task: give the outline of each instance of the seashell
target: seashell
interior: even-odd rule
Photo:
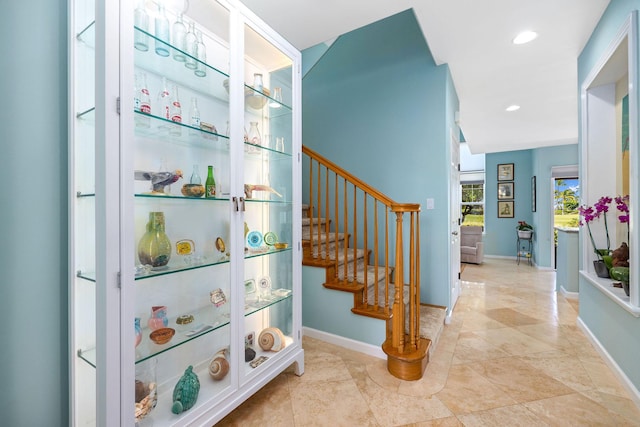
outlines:
[[[224,241],[221,237],[217,237],[215,241],[215,246],[218,251],[224,253],[226,249],[226,246]]]
[[[256,352],[252,348],[248,347],[246,348],[245,349],[245,362],[248,362],[253,360],[256,356]]]
[[[209,373],[212,379],[217,381],[221,380],[228,374],[230,367],[228,360],[226,359],[224,350],[222,350],[217,353],[212,360],[209,365]]]
[[[285,346],[285,339],[283,334],[279,329],[274,327],[270,327],[263,330],[260,334],[258,340],[260,347],[265,351],[272,351],[276,352],[282,350]]]

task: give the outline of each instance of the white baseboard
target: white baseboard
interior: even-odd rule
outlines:
[[[493,255],[489,255],[485,254],[484,256],[485,258],[500,259],[506,259],[517,260],[517,257],[515,256],[507,256]]]
[[[606,364],[607,364],[629,393],[636,406],[640,407],[640,391],[634,385],[597,339],[591,332],[579,316],[576,322],[577,326],[581,329],[603,359]]]
[[[387,355],[382,350],[381,346],[376,346],[329,333],[315,329],[306,327],[303,327],[303,335],[323,341],[342,347],[378,358],[385,360],[387,359]]]
[[[577,292],[572,292],[568,291],[563,287],[565,286],[560,286],[560,292],[565,298],[570,299],[576,299],[576,301],[579,297],[579,293]]]

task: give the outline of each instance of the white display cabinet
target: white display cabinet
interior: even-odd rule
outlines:
[[[77,0],[71,3],[70,151],[70,268],[74,273],[70,281],[70,340],[72,348],[72,417],[75,425],[212,425],[292,364],[299,376],[304,370],[301,330],[300,88],[300,54],[239,2],[206,0],[118,2]],[[174,405],[174,387],[190,365],[200,381],[197,400],[188,392]],[[183,45],[173,28],[180,16],[187,32],[202,35],[200,46]],[[208,166],[213,166],[216,185],[214,197],[199,197],[185,190],[204,190]],[[166,88],[171,95],[167,120],[161,93]],[[168,343],[153,342],[151,332],[157,334],[170,333]],[[169,38],[161,36],[163,14],[169,23]],[[196,187],[195,170],[203,187]]]

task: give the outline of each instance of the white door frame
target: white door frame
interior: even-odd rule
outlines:
[[[450,306],[445,319],[445,323],[449,324],[451,321],[452,313],[460,293],[460,208],[461,191],[460,188],[460,144],[456,133],[453,128],[450,131],[450,151],[449,182],[450,186],[449,197],[449,219],[450,253],[449,257],[450,261]]]

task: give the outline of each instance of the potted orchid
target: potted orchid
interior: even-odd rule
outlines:
[[[629,282],[630,278],[629,271],[629,251],[627,245],[623,242],[619,248],[613,252],[612,266],[609,270],[609,274],[613,279],[621,282],[624,291],[627,296],[629,296]],[[627,241],[629,241],[629,209],[628,204],[629,200],[629,196],[627,195],[623,197],[619,196],[614,199],[615,201],[617,210],[621,213],[618,217],[619,222],[627,225]]]
[[[589,236],[591,242],[595,253],[598,259],[594,261],[594,268],[598,277],[608,278],[611,266],[611,253],[609,231],[607,218],[607,214],[609,207],[613,200],[611,197],[603,196],[592,206],[583,205],[578,208],[580,216],[580,226],[586,225]],[[606,249],[596,245],[591,229],[591,223],[600,218],[603,217],[606,239]],[[619,196],[615,198],[617,209],[623,214],[617,217],[621,223],[628,223],[629,216],[627,203],[630,196]]]
[[[518,221],[518,226],[517,224],[516,228],[518,235],[518,237],[522,239],[530,239],[533,232],[533,226],[529,224],[524,221]]]

